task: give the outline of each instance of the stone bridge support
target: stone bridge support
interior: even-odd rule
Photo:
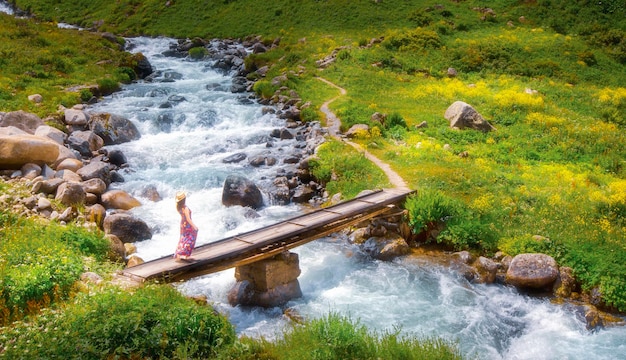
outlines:
[[[234,306],[238,305],[272,307],[283,305],[292,299],[301,297],[302,293],[297,279],[301,272],[299,266],[299,259],[298,254],[287,251],[268,259],[258,261],[250,264],[237,267],[235,273],[236,283],[228,294],[228,300],[230,304]]]

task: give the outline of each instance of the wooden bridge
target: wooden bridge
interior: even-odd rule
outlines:
[[[183,280],[224,270],[233,267],[241,266],[274,256],[282,252],[304,244],[365,220],[375,217],[389,211],[392,204],[401,202],[414,191],[406,189],[384,189],[326,208],[316,210],[306,214],[285,220],[279,223],[196,247],[192,254],[193,260],[188,262],[176,262],[171,255],[167,256],[125,269],[123,275],[139,281],[158,279],[168,282]]]

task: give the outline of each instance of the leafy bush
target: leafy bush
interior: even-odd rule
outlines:
[[[318,156],[310,161],[311,172],[320,182],[324,184],[329,193],[333,194],[341,192],[344,198],[352,198],[365,189],[369,189],[383,187],[387,185],[387,179],[380,169],[375,166],[361,154],[358,154],[351,146],[332,140],[323,144],[319,147],[317,152]]]
[[[204,47],[194,47],[189,50],[189,57],[192,59],[196,60],[200,60],[204,58],[208,53],[207,49]]]
[[[300,118],[305,122],[319,121],[320,119],[319,113],[317,112],[315,108],[311,107],[304,107],[301,111]]]
[[[378,359],[460,359],[458,351],[453,345],[441,341],[429,340],[422,340],[400,336],[398,330],[381,334],[372,333],[364,326],[357,321],[352,321],[348,318],[330,313],[327,317],[313,320],[302,326],[295,327],[284,335],[283,339],[268,345],[272,350],[270,354],[278,354],[271,357],[264,357],[268,359]]]
[[[270,81],[265,80],[262,80],[255,82],[253,86],[253,91],[258,95],[265,99],[268,99],[273,96],[278,87],[273,86]]]
[[[97,81],[98,86],[100,93],[104,95],[108,95],[120,90],[120,86],[118,82],[118,81],[108,78],[104,78]]]
[[[423,190],[416,195],[409,196],[405,203],[405,208],[408,210],[409,224],[416,235],[424,231],[436,227],[437,224],[444,223],[452,218],[461,214],[462,207],[460,203],[449,197],[439,191]]]
[[[31,220],[23,219],[5,212],[0,212],[0,236],[3,240],[0,245],[0,324],[5,324],[12,320],[20,318],[24,315],[33,313],[55,301],[67,296],[73,284],[78,278],[83,269],[81,254],[77,252],[69,245],[55,240],[52,234],[57,232],[58,226],[44,227]]]
[[[76,303],[66,307],[63,312],[48,312],[37,318],[31,323],[25,323],[6,329],[0,335],[3,343],[11,343],[12,346],[5,348],[2,355],[6,358],[19,358],[25,354],[30,358],[59,358],[82,359],[123,358],[213,358],[222,346],[232,344],[235,339],[235,331],[226,318],[218,314],[209,306],[199,305],[191,299],[185,298],[172,287],[164,285],[158,286],[152,285],[141,288],[134,292],[123,291],[117,288],[110,288],[94,295],[83,294],[76,299]]]
[[[433,18],[423,9],[417,9],[410,13],[408,17],[408,20],[415,24],[416,26],[421,27],[425,27],[429,25],[433,22]]]
[[[387,36],[383,42],[383,44],[388,50],[409,51],[417,51],[425,49],[439,49],[443,44],[438,34],[431,30],[420,28],[414,29],[415,30],[394,32]]]
[[[485,223],[481,218],[472,218],[472,214],[467,213],[466,216],[453,218],[446,224],[446,228],[438,235],[437,242],[451,246],[456,250],[480,249],[484,251],[491,252],[495,251],[497,247],[497,240],[493,231],[490,229],[489,224]]]
[[[86,102],[87,102],[93,97],[93,93],[88,89],[83,89],[80,91],[80,95],[81,101]]]

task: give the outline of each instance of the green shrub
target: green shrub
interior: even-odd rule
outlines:
[[[433,22],[433,18],[423,9],[417,9],[410,13],[408,17],[408,20],[415,24],[416,26],[421,27],[426,27],[432,23]]]
[[[109,95],[121,89],[119,83],[115,80],[108,78],[104,78],[97,81],[100,93],[103,95]]]
[[[321,145],[318,149],[318,157],[310,161],[311,172],[321,183],[325,184],[327,191],[332,194],[340,193],[346,198],[351,198],[355,196],[360,192],[367,189],[372,189],[387,186],[387,179],[380,169],[375,166],[363,155],[357,153],[351,146],[332,140]]]
[[[67,307],[61,312],[47,312],[30,323],[19,324],[0,333],[3,338],[13,345],[4,349],[4,358],[18,358],[25,354],[30,358],[60,358],[83,359],[122,358],[139,358],[143,359],[172,358],[176,355],[186,354],[185,358],[213,358],[222,346],[232,344],[235,340],[235,331],[225,317],[218,314],[209,306],[199,305],[194,301],[184,297],[169,285],[148,285],[133,292],[123,291],[118,288],[110,288],[96,294],[82,294],[76,298],[75,303]]]
[[[399,113],[395,112],[390,115],[389,115],[385,121],[385,127],[388,128],[392,128],[398,126],[405,129],[409,129],[405,120]]]
[[[32,314],[54,302],[67,296],[73,284],[78,278],[83,269],[81,254],[73,249],[72,246],[56,240],[52,235],[58,232],[59,225],[44,226],[27,219],[23,219],[2,211],[0,215],[0,236],[3,240],[0,244],[0,314],[0,324],[4,324],[27,314]]]
[[[439,36],[436,32],[426,29],[419,28],[409,31],[401,31],[393,32],[383,40],[383,44],[388,50],[409,51],[419,51],[423,49],[438,49],[443,45]]]
[[[494,252],[497,247],[497,240],[494,233],[490,228],[489,224],[478,218],[472,218],[472,214],[468,213],[462,217],[456,217],[446,224],[446,226],[437,237],[437,242],[451,246],[458,251],[462,250],[477,249],[489,252]]]
[[[207,54],[208,56],[208,50],[204,47],[194,47],[189,50],[189,57],[194,60],[199,60],[203,59]]]
[[[272,85],[270,81],[264,80],[260,80],[256,82],[255,82],[253,86],[253,91],[259,96],[265,99],[269,99],[273,96],[277,89],[278,88],[273,85]]]
[[[306,107],[302,109],[301,108],[301,112],[300,116],[302,120],[302,121],[306,122],[319,121],[320,119],[319,113],[317,112],[315,108],[311,107]]]
[[[81,101],[86,102],[87,102],[93,97],[93,93],[88,89],[83,89],[80,91],[80,95]]]
[[[345,359],[424,359],[460,359],[461,357],[457,349],[452,345],[446,342],[426,339],[422,340],[412,337],[404,337],[399,335],[399,331],[387,332],[380,334],[372,333],[363,325],[346,317],[331,313],[326,317],[313,320],[301,326],[295,327],[284,335],[283,339],[268,345],[273,350],[269,353],[277,355],[263,357],[267,359],[330,359],[340,360]]]
[[[423,190],[416,195],[409,196],[405,203],[405,207],[408,211],[408,220],[414,234],[418,234],[425,230],[435,228],[437,224],[444,223],[461,214],[462,207],[460,203],[449,197],[439,191]]]

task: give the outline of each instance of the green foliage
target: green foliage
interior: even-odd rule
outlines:
[[[304,107],[306,108],[301,109],[301,113],[300,115],[302,120],[305,122],[319,121],[320,119],[319,113],[313,108],[311,107]]]
[[[208,56],[208,50],[204,47],[194,47],[189,50],[189,56],[190,58],[195,60],[199,60],[203,59],[207,54]]]
[[[318,157],[310,161],[311,172],[321,183],[325,184],[327,191],[332,194],[341,192],[344,198],[351,198],[355,196],[360,192],[367,189],[373,189],[387,186],[387,179],[380,169],[375,166],[361,154],[357,154],[353,148],[347,145],[331,139],[318,148]]]
[[[478,249],[487,252],[493,252],[497,247],[497,239],[495,231],[491,227],[491,223],[487,217],[472,211],[462,202],[446,195],[442,191],[424,190],[415,195],[410,196],[405,203],[405,207],[408,211],[408,222],[414,234],[418,234],[435,229],[440,228],[441,232],[437,236],[436,241],[457,250]]]
[[[437,33],[431,30],[420,28],[417,29],[406,31],[393,32],[383,40],[383,44],[388,50],[409,51],[420,51],[424,49],[438,49],[443,45]]]
[[[284,338],[271,345],[273,357],[261,357],[267,359],[368,359],[461,359],[460,355],[453,345],[441,341],[431,340],[419,340],[412,338],[399,336],[399,331],[387,332],[380,334],[372,333],[364,326],[357,321],[355,322],[346,317],[331,313],[327,317],[313,320],[302,326],[295,327],[284,335]]]
[[[385,127],[390,128],[392,128],[398,126],[403,128],[408,129],[408,127],[405,120],[399,113],[395,112],[394,112],[386,118],[385,123]]]
[[[456,217],[451,219],[446,225],[437,238],[437,242],[451,246],[458,251],[462,250],[477,249],[490,253],[494,253],[497,248],[497,240],[496,235],[487,222],[481,218],[471,218],[476,215],[468,211],[461,217]]]
[[[430,228],[434,228],[437,224],[446,222],[453,218],[463,214],[461,203],[439,191],[423,190],[416,195],[409,196],[405,203],[405,207],[408,211],[409,224],[416,235]]]
[[[109,78],[105,78],[97,80],[98,87],[100,92],[104,95],[112,94],[113,93],[120,90],[121,89],[119,84],[116,80]]]
[[[133,292],[123,291],[115,287],[106,289],[93,295],[84,294],[77,297],[72,305],[65,308],[63,312],[46,312],[29,323],[18,324],[0,332],[1,343],[13,345],[4,349],[4,358],[17,358],[27,353],[29,358],[58,358],[81,359],[124,358],[172,358],[176,355],[186,355],[182,358],[213,358],[222,346],[232,344],[235,340],[235,331],[225,317],[218,314],[209,306],[199,305],[191,299],[185,298],[172,287],[165,285],[148,285]]]
[[[410,13],[408,17],[409,21],[410,21],[419,27],[425,27],[429,25],[433,22],[433,18],[423,9],[417,9]]]
[[[278,88],[271,83],[270,81],[264,80],[260,80],[256,82],[255,82],[253,86],[253,90],[256,94],[262,98],[267,99],[271,98],[274,94]]]
[[[82,89],[80,92],[80,97],[83,102],[87,102],[88,101],[93,97],[93,93],[88,89]]]
[[[27,314],[33,313],[55,301],[64,298],[68,295],[73,284],[78,278],[83,269],[81,252],[70,244],[58,240],[57,236],[65,231],[60,225],[53,224],[45,226],[28,219],[23,219],[1,210],[0,215],[0,236],[3,240],[0,244],[0,292],[0,324],[5,324],[14,319],[18,319]]]

